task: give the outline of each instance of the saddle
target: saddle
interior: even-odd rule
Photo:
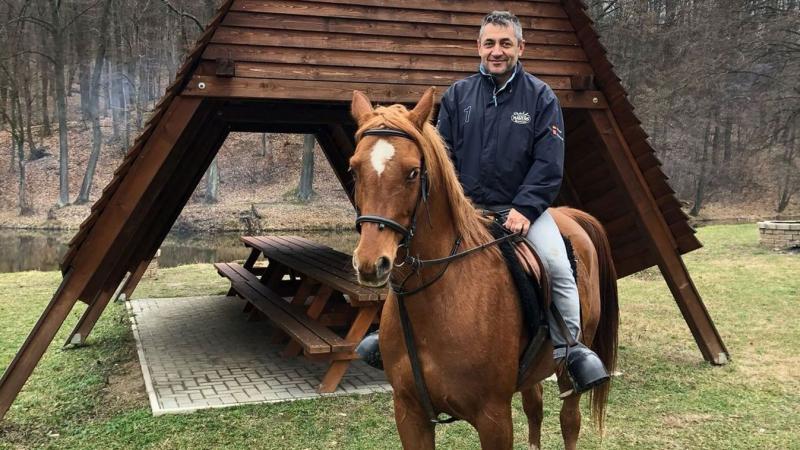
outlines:
[[[522,236],[510,242],[505,242],[498,244],[518,292],[518,296],[523,314],[524,326],[529,337],[528,343],[520,358],[518,377],[518,385],[522,382],[535,357],[543,344],[549,337],[549,328],[545,311],[551,308],[551,294],[546,266],[541,260],[531,242]],[[501,225],[505,220],[504,214],[490,211],[484,211],[484,215],[491,218],[490,233],[497,238],[511,233]],[[564,238],[569,259],[575,273],[576,262],[571,243],[565,236]]]

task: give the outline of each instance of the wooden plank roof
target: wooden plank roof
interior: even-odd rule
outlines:
[[[292,102],[305,109],[324,102],[346,106],[355,88],[364,90],[377,102],[414,102],[431,84],[443,91],[456,80],[472,74],[477,70],[476,29],[485,13],[493,9],[509,9],[521,18],[527,45],[522,60],[525,69],[549,83],[558,94],[568,120],[568,163],[580,159],[585,166],[596,168],[567,183],[579,184],[582,203],[609,227],[616,258],[633,260],[620,273],[632,273],[656,263],[643,247],[632,211],[620,210],[620,187],[613,184],[588,147],[573,147],[569,142],[591,142],[592,135],[581,127],[581,116],[568,110],[610,109],[681,254],[700,247],[656,157],[599,40],[584,7],[578,0],[494,1],[466,0],[407,0],[403,2],[386,2],[379,0],[230,0],[224,4],[194,47],[140,135],[73,240],[61,266],[65,273],[123,179],[127,176],[147,140],[176,96],[205,98]],[[234,77],[217,75],[220,59],[233,60]],[[574,85],[576,77],[593,77],[597,86],[587,89]]]

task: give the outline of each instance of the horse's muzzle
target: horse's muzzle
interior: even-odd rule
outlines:
[[[370,262],[366,262],[360,261],[354,254],[353,263],[357,273],[359,283],[371,287],[379,287],[383,286],[388,282],[392,267],[392,260],[386,256],[381,256]]]

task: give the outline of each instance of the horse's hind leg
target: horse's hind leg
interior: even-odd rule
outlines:
[[[484,407],[471,422],[478,432],[481,444],[481,448],[485,450],[511,450],[513,447],[513,427],[511,409],[511,403],[510,398],[505,401],[500,401],[487,403]]]
[[[522,392],[522,398],[523,408],[527,416],[529,429],[529,446],[530,450],[537,450],[541,448],[541,427],[543,419],[543,388],[541,383],[536,383],[533,387]]]
[[[563,400],[560,415],[560,424],[565,446],[565,450],[573,450],[577,449],[577,442],[580,431],[581,423],[580,401],[581,395],[577,394],[573,394]],[[572,384],[564,370],[558,377],[558,383],[562,392],[572,388]]]
[[[435,446],[434,424],[430,422],[421,406],[416,403],[411,404],[403,401],[395,395],[394,409],[395,407],[395,418],[396,424],[403,448],[407,450],[433,450]]]

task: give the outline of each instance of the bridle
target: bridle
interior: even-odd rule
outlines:
[[[405,303],[405,298],[418,293],[429,287],[442,278],[451,262],[503,242],[519,238],[519,234],[509,234],[461,252],[458,251],[462,240],[461,236],[457,237],[448,257],[424,260],[411,255],[409,249],[416,230],[416,218],[420,205],[424,205],[427,211],[428,206],[429,186],[427,171],[423,157],[421,162],[420,175],[420,188],[411,217],[411,224],[406,227],[394,220],[379,215],[361,215],[360,208],[356,206],[357,216],[355,222],[356,230],[360,233],[362,223],[376,223],[381,231],[387,227],[401,235],[402,239],[398,249],[405,249],[405,256],[400,264],[394,264],[398,267],[408,264],[411,269],[410,273],[399,283],[390,280],[391,289],[397,298],[401,324],[415,382],[421,401],[430,421],[435,424],[450,423],[461,419],[452,416],[441,418],[434,408],[424,380],[414,339],[412,326]],[[363,131],[362,136],[388,136],[405,138],[417,143],[413,136],[401,130],[382,128],[374,128]],[[427,281],[422,280],[420,273],[422,268],[440,264],[444,265],[435,276]],[[409,290],[404,287],[414,274],[423,282],[418,286]],[[428,210],[429,224],[430,214]]]
[[[416,217],[420,204],[427,204],[428,194],[428,184],[427,171],[424,159],[422,157],[419,178],[420,176],[420,187],[415,206],[411,216],[411,223],[407,228],[396,221],[382,216],[374,215],[361,215],[360,207],[356,206],[357,214],[355,222],[356,230],[361,233],[361,223],[376,223],[380,231],[387,227],[400,234],[402,238],[400,246],[407,249],[414,235],[416,228]],[[416,143],[416,139],[409,134],[401,130],[382,128],[376,128],[363,131],[362,136],[382,136],[399,137],[404,138]]]
[[[422,157],[420,173],[420,188],[412,214],[410,226],[406,227],[394,220],[378,215],[361,215],[360,207],[356,206],[357,216],[355,220],[356,230],[360,233],[362,223],[377,223],[380,231],[387,227],[401,235],[402,237],[399,247],[408,250],[415,234],[417,222],[417,212],[422,204],[426,209],[429,196],[429,185],[428,174],[424,159]],[[487,248],[518,237],[518,234],[510,234],[458,253],[461,240],[460,236],[456,238],[451,254],[447,257],[425,260],[413,256],[406,252],[406,256],[400,264],[395,265],[399,267],[407,263],[416,270],[429,266],[449,263],[456,260]],[[411,135],[401,130],[382,128],[374,128],[363,131],[362,136],[386,136],[401,137],[417,143],[416,139]],[[419,292],[433,283],[427,283],[421,288],[416,288],[413,293]],[[404,295],[412,295],[409,291]],[[428,216],[430,224],[429,210]]]

